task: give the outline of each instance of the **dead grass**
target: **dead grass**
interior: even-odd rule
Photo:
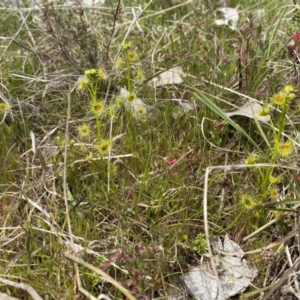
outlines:
[[[292,273],[298,263],[298,243],[296,238],[299,185],[298,174],[298,129],[297,114],[298,92],[286,115],[290,120],[284,127],[285,139],[293,140],[294,152],[285,158],[272,157],[276,124],[281,124],[279,111],[272,107],[271,116],[274,123],[270,125],[242,116],[229,118],[223,112],[233,104],[239,107],[252,97],[264,104],[287,83],[298,86],[297,45],[290,54],[286,45],[298,28],[298,9],[291,2],[267,1],[252,2],[239,7],[238,31],[214,25],[216,3],[212,1],[167,1],[160,5],[153,1],[142,12],[138,3],[117,2],[114,6],[107,5],[91,8],[71,7],[61,4],[47,4],[35,9],[13,7],[9,2],[0,11],[4,38],[0,40],[2,100],[10,105],[0,124],[0,176],[0,249],[0,292],[22,299],[58,299],[167,299],[174,276],[187,271],[205,257],[203,251],[211,252],[210,237],[227,233],[244,249],[260,272],[254,285],[244,297],[278,299],[282,296],[282,286],[299,299],[297,281],[286,280],[288,273]],[[170,85],[153,83],[152,79],[175,66],[181,66],[185,75],[184,82]],[[275,186],[279,194],[277,200],[290,200],[279,207],[285,211],[278,213],[278,204],[270,204],[270,174],[281,177],[281,182]],[[100,67],[108,79],[102,79],[88,74],[89,84],[86,89],[78,90],[78,82],[88,69],[97,72]],[[136,96],[135,106],[130,106],[120,95],[120,88]],[[104,100],[103,113],[94,115],[90,104]],[[252,153],[258,153],[257,165],[241,167]],[[246,194],[257,202],[250,211],[242,200]],[[78,129],[84,123],[90,130],[86,137],[79,136]],[[112,145],[99,154],[99,145],[106,140]],[[262,293],[265,286],[272,295]],[[227,6],[234,7],[236,3],[228,1]],[[123,64],[116,67],[118,57]]]

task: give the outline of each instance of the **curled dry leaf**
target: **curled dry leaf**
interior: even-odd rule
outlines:
[[[155,77],[150,81],[154,86],[155,87],[159,87],[167,85],[176,84],[181,84],[183,81],[181,77],[182,76],[184,75],[182,68],[180,65],[179,65],[161,73]]]
[[[256,119],[262,122],[268,122],[270,119],[270,115],[262,116],[259,114],[261,113],[263,108],[260,104],[255,101],[250,101],[241,107],[229,112],[225,112],[225,114],[229,117],[237,115],[244,116],[250,118]]]
[[[216,12],[218,12],[218,11],[222,13],[224,17],[223,19],[219,19],[215,20],[215,24],[218,25],[228,25],[230,29],[235,30],[237,30],[237,25],[239,17],[239,15],[237,9],[228,7],[221,7],[217,9]]]
[[[174,109],[174,111],[172,115],[174,119],[183,115],[187,113],[192,110],[195,110],[196,106],[196,105],[192,103],[187,100],[183,99],[172,99],[172,101],[176,103],[178,105],[176,109]]]
[[[203,264],[192,269],[186,274],[179,277],[186,288],[190,295],[196,299],[209,300],[225,300],[245,290],[249,286],[251,282],[257,275],[258,271],[256,267],[248,265],[244,258],[244,253],[242,249],[226,235],[223,242],[219,237],[212,238],[212,245],[216,251],[223,254],[213,258],[218,272],[218,278],[216,279],[212,269],[211,269],[210,264]]]
[[[129,103],[126,99],[126,98],[129,94],[129,91],[124,88],[120,88],[120,90],[119,95],[123,102],[126,108],[127,109],[131,109],[133,115],[135,119],[142,119],[146,117],[150,109],[150,106],[149,106],[142,101],[142,100],[138,98],[137,97],[133,103]]]

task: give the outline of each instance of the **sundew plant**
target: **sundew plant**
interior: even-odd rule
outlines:
[[[300,7],[294,0],[206,1],[195,0],[145,1],[19,1],[4,0],[0,5],[1,34],[0,39],[0,179],[0,296],[17,299],[142,299],[199,298],[181,279],[196,267],[207,266],[211,276],[216,278],[227,271],[214,267],[214,261],[224,262],[224,252],[216,250],[212,241],[230,239],[243,249],[247,264],[257,269],[257,276],[236,297],[243,299],[273,299],[300,298],[296,271],[299,263],[299,193],[300,189],[299,146],[299,39]]]

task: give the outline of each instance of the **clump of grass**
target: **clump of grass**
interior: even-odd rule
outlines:
[[[284,40],[292,39],[298,25],[296,6],[292,9],[275,0],[270,10],[268,1],[260,1],[259,6],[265,9],[265,18],[260,18],[253,0],[243,6],[238,31],[216,26],[213,21],[215,3],[203,3],[201,9],[194,3],[179,3],[160,12],[158,7],[149,7],[133,23],[131,10],[118,1],[113,8],[84,9],[79,7],[58,9],[53,2],[44,6],[38,24],[32,12],[23,20],[24,12],[20,7],[19,15],[9,10],[16,23],[14,29],[3,21],[4,34],[14,37],[12,44],[7,40],[1,50],[1,85],[7,102],[0,103],[1,130],[0,151],[3,162],[0,166],[1,184],[0,224],[2,237],[0,271],[8,277],[16,277],[32,286],[44,298],[59,299],[104,294],[112,298],[149,299],[168,297],[169,276],[187,270],[190,262],[210,250],[209,235],[229,233],[239,244],[249,239],[248,251],[276,241],[275,235],[285,236],[290,230],[285,209],[296,203],[277,201],[290,199],[299,192],[296,163],[297,159],[298,101],[296,60],[295,55],[296,43],[286,49]],[[261,115],[270,115],[270,123],[263,123],[243,117],[229,118],[224,112],[227,103],[240,106],[246,99],[261,101],[262,107]],[[155,74],[179,64],[187,75],[183,84],[162,86],[156,90],[148,84]],[[2,285],[0,291],[25,299],[20,290]],[[257,230],[261,234],[261,240],[252,240],[247,235]],[[272,266],[275,260],[270,265],[269,281],[278,274]],[[202,176],[207,168],[213,168],[208,181]],[[186,103],[195,104],[193,109],[181,109]],[[289,187],[286,195],[283,190],[291,180],[296,184]],[[267,266],[260,261],[260,272]],[[204,203],[203,189],[208,201]],[[268,225],[270,216],[275,220]]]

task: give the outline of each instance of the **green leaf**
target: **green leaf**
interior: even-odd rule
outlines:
[[[205,95],[201,92],[192,87],[192,88],[195,92],[194,94],[198,100],[199,100],[206,106],[210,109],[220,117],[226,121],[234,128],[248,139],[255,148],[260,152],[261,152],[261,150],[259,146],[254,141],[243,129],[228,116],[227,116],[225,112],[221,109],[211,100]]]

